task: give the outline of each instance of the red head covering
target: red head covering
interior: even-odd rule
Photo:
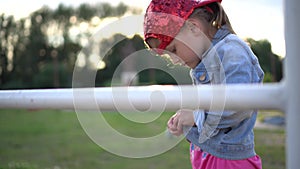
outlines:
[[[184,23],[196,8],[207,5],[207,4],[215,2],[220,2],[223,0],[152,0],[149,5],[146,12],[144,22],[144,34],[145,42],[149,38],[155,38],[160,40],[161,42],[158,47],[160,50],[164,50],[171,42],[174,38],[179,32]]]

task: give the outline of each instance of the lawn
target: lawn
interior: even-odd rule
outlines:
[[[188,143],[184,140],[174,148],[158,156],[149,158],[137,159],[126,158],[117,156],[106,151],[97,145],[86,135],[79,122],[75,113],[71,111],[45,110],[32,111],[28,110],[0,110],[0,169],[84,169],[107,168],[115,169],[119,168],[126,169],[147,168],[164,169],[168,168],[179,169],[186,169],[191,168],[189,160]],[[267,169],[285,168],[285,149],[284,145],[285,139],[285,132],[282,130],[261,130],[255,130],[256,140],[256,151],[262,157],[264,168]],[[164,130],[166,121],[173,113],[164,113],[156,120],[148,124],[140,124],[129,122],[117,113],[104,113],[106,119],[116,130],[127,135],[144,137],[153,135]]]

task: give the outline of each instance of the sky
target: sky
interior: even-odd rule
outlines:
[[[223,0],[222,4],[230,20],[234,30],[241,38],[245,38],[249,37],[257,40],[266,39],[271,42],[272,50],[274,53],[283,57],[285,56],[284,26],[283,13],[283,0]],[[4,13],[7,15],[13,15],[17,18],[28,16],[32,12],[40,8],[44,5],[46,5],[53,9],[54,9],[61,3],[67,5],[71,5],[75,7],[83,3],[91,3],[108,2],[112,4],[112,5],[116,5],[121,2],[125,3],[126,5],[138,7],[142,8],[145,11],[146,8],[150,1],[151,0],[42,0],[31,0],[27,1],[13,0],[0,0],[0,14]]]

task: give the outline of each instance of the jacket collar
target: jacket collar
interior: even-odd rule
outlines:
[[[226,37],[227,35],[231,34],[231,33],[226,25],[223,25],[216,33],[213,38],[212,41],[212,46],[214,46],[220,41]]]
[[[226,25],[223,25],[216,33],[213,38],[212,41],[211,47],[204,53],[203,58],[210,53],[209,51],[219,42],[224,39],[227,35],[231,34],[231,33],[227,27]],[[194,79],[193,80],[194,82],[199,80],[199,78],[201,82],[203,80],[201,79],[207,80],[209,78],[207,73],[205,72],[207,71],[204,63],[201,61],[195,68],[191,70],[191,75],[192,75]],[[206,65],[209,64],[207,60]]]

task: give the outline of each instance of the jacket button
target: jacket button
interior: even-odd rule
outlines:
[[[203,73],[199,78],[200,81],[204,81],[206,77],[206,73]]]

